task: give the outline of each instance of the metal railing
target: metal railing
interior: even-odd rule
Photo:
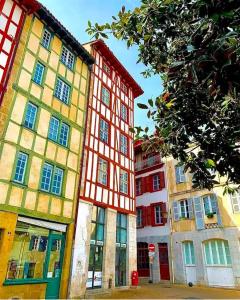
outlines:
[[[155,155],[157,156],[153,156],[146,159],[142,161],[135,163],[135,171],[139,171],[153,166],[161,163],[161,160],[160,155]]]

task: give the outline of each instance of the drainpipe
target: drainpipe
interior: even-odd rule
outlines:
[[[174,264],[173,261],[174,256],[173,247],[173,230],[172,215],[170,206],[169,195],[168,176],[168,169],[167,158],[165,158],[165,167],[166,165],[165,172],[167,180],[166,181],[167,193],[167,197],[169,217],[169,221],[170,237],[170,248],[171,266],[172,284],[176,283],[175,282]]]

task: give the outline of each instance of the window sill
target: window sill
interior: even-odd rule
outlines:
[[[45,194],[52,195],[56,197],[62,198],[66,199],[61,195],[63,194],[55,194],[49,191],[45,191],[40,189],[37,191]]]
[[[43,84],[40,84],[35,81],[33,80],[35,79],[31,79],[32,82],[38,86],[43,89],[44,88]]]
[[[63,145],[56,141],[48,137],[47,140],[52,142],[58,146],[60,146],[64,148],[64,149],[68,149],[69,151],[68,144],[67,146]]]
[[[40,46],[41,46],[45,49],[50,53],[51,53],[51,51],[50,48],[49,50],[50,46],[48,48],[46,47],[41,43],[40,42]]]
[[[74,64],[72,68],[70,67],[66,64],[60,59],[60,61],[66,68],[72,72],[74,72]]]
[[[61,103],[65,104],[65,105],[70,107],[70,103],[68,99],[68,103],[67,103],[62,100],[57,96],[55,94],[53,95],[57,100],[61,101]]]
[[[24,124],[22,124],[22,127],[30,131],[35,134],[38,132],[33,128],[33,129],[28,127]]]
[[[9,181],[14,185],[24,189],[28,188],[28,186],[26,184],[14,181],[14,180]]]
[[[224,268],[232,268],[232,265],[205,265],[206,267],[210,267],[211,269],[211,267]]]
[[[44,279],[21,279],[17,280],[13,279],[15,280],[5,280],[3,283],[4,286],[18,285],[33,284],[41,284],[48,283],[48,280]]]

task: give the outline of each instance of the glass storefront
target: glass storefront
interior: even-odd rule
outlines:
[[[93,206],[92,218],[91,229],[91,234],[89,264],[88,273],[87,288],[100,288],[102,285],[102,271],[103,257],[104,235],[105,214],[105,210],[102,208],[95,206]]]
[[[116,240],[116,251],[115,272],[115,285],[118,286],[125,286],[126,284],[126,271],[127,251],[127,215],[125,214],[118,213],[117,216]]]

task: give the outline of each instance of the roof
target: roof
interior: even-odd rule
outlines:
[[[57,34],[58,34],[60,38],[66,42],[66,44],[70,46],[82,59],[86,64],[91,65],[95,63],[95,59],[89,53],[75,37],[60,23],[47,8],[38,2],[39,6],[39,8],[36,13],[39,17],[42,20]],[[24,2],[32,2],[33,0],[21,0]],[[36,3],[37,1],[34,0]]]
[[[34,0],[19,0],[20,5],[22,5],[27,9],[29,13],[31,13],[37,10],[41,7],[41,5],[38,1]]]
[[[89,44],[97,50],[99,50],[104,56],[108,58],[108,60],[112,66],[113,66],[122,74],[125,79],[127,83],[127,84],[131,86],[133,90],[134,98],[136,98],[143,94],[144,93],[142,89],[122,64],[117,58],[114,54],[102,39],[99,39],[92,42],[86,43],[85,45]]]

